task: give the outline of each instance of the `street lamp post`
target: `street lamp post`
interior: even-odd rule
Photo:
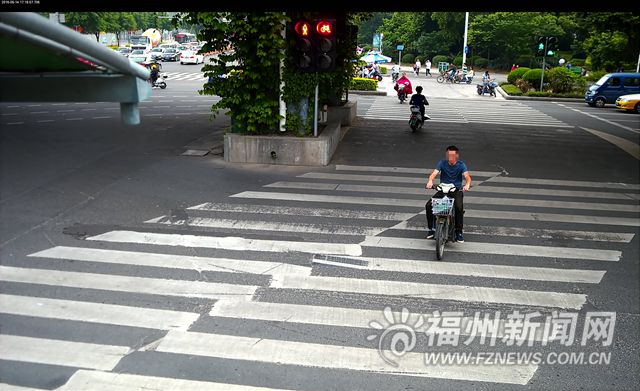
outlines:
[[[462,65],[464,66],[465,62],[466,64],[467,46],[468,25],[469,16],[469,12],[465,12],[465,24],[464,33],[463,52]]]

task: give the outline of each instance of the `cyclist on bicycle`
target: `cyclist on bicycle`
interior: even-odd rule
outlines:
[[[442,159],[437,163],[436,167],[429,177],[425,188],[430,189],[434,188],[433,181],[440,173],[440,182],[454,184],[456,188],[468,192],[471,184],[471,177],[464,162],[459,159],[459,150],[456,146],[452,145],[446,148],[446,159]],[[455,227],[455,240],[460,243],[464,243],[463,230],[463,191],[457,191],[453,193],[454,203]],[[428,227],[427,240],[435,237],[434,218],[431,199],[425,204]],[[445,194],[439,191],[432,198],[442,198]],[[463,176],[466,182],[463,188],[462,181]]]

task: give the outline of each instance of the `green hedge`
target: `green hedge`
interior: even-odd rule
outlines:
[[[456,56],[453,61],[453,62],[456,66],[461,67],[462,65],[462,56]]]
[[[525,73],[527,73],[530,69],[531,68],[524,67],[520,67],[509,73],[507,77],[507,81],[511,84],[513,84],[517,79],[521,79]]]
[[[350,88],[351,90],[368,91],[376,91],[378,82],[376,80],[364,78],[352,78]]]
[[[380,70],[381,74],[386,75],[388,72],[388,68],[385,66],[380,66]]]
[[[518,96],[522,95],[522,91],[517,87],[511,84],[505,84],[501,85],[501,87],[507,94],[511,95]]]
[[[540,97],[549,97],[570,98],[584,98],[584,93],[577,92],[559,93],[553,93],[546,91],[530,91],[524,94],[525,96]]]
[[[596,82],[597,81],[608,72],[604,71],[593,71],[588,73],[590,74],[584,78],[588,81]]]
[[[409,63],[411,64],[415,63],[415,55],[409,53],[402,56],[402,62],[405,63]]]
[[[530,69],[525,73],[523,74],[522,79],[523,79],[533,86],[536,90],[540,90],[540,82],[542,70],[540,69]]]
[[[450,62],[450,57],[445,55],[437,55],[433,57],[432,64],[433,67],[437,68],[439,63],[442,62]]]

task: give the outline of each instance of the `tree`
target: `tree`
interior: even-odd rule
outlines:
[[[105,30],[115,34],[119,46],[122,32],[125,31],[135,30],[137,27],[137,23],[135,18],[133,14],[124,12],[114,12],[110,13],[106,13],[105,18]]]
[[[589,53],[589,58],[594,69],[603,69],[611,71],[622,63],[624,57],[620,56],[624,51],[627,46],[629,39],[626,33],[618,31],[608,32],[593,33],[585,40],[584,45],[585,50]]]
[[[107,25],[105,14],[104,12],[69,12],[65,14],[65,24],[71,27],[76,26],[81,26],[84,33],[90,34],[94,34],[96,38],[96,41],[99,41],[100,32],[104,31]]]
[[[373,36],[381,26],[385,17],[388,17],[392,14],[388,12],[379,12],[370,14],[370,17],[360,23],[358,27],[358,34],[357,43],[361,45],[366,44],[371,44],[372,42]]]
[[[499,12],[474,16],[469,27],[469,43],[474,46],[476,53],[483,54],[490,59],[493,52],[496,59],[493,63],[498,63],[503,66],[509,66],[518,55],[532,53],[536,36],[560,36],[564,34],[564,30],[560,25],[556,16],[548,13]]]

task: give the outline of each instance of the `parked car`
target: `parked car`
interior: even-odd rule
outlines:
[[[611,73],[605,75],[587,90],[585,94],[585,101],[588,105],[602,108],[607,103],[614,103],[620,96],[640,93],[640,73]]]
[[[640,93],[638,94],[632,94],[620,96],[615,103],[616,107],[622,109],[629,111],[634,111],[640,114]]]
[[[185,51],[187,52],[182,52],[180,56],[180,64],[185,64],[190,63],[195,64],[204,63],[204,55],[200,54],[195,53],[197,52],[191,51]]]
[[[163,51],[162,56],[162,61],[178,61],[180,56],[180,54],[176,49],[170,48],[168,48]]]

